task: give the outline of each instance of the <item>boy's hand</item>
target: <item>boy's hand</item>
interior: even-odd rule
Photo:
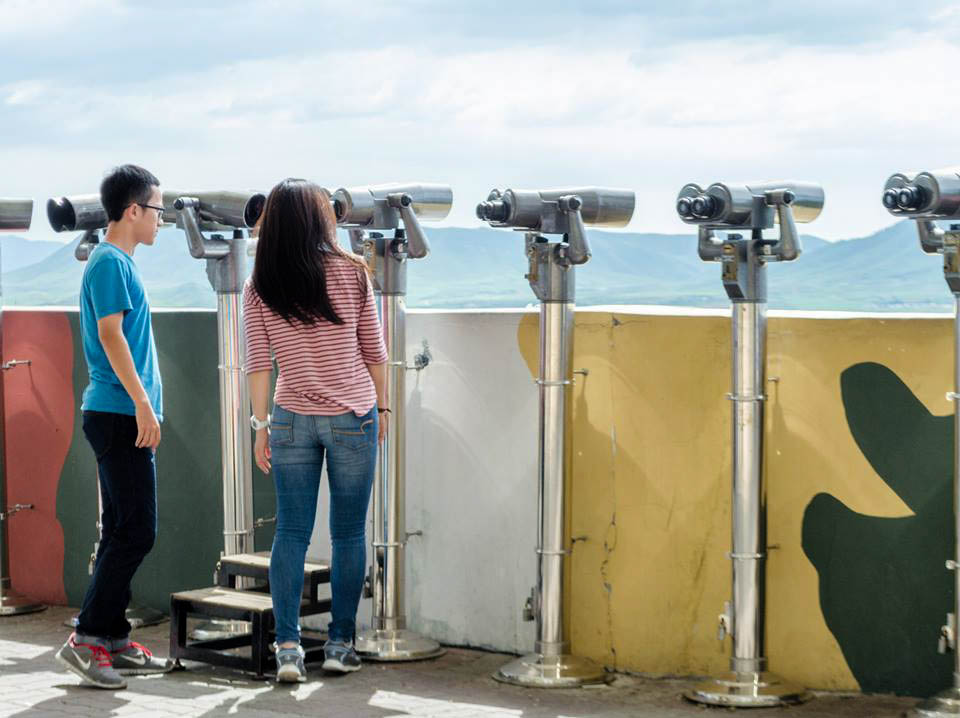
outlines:
[[[159,422],[148,399],[135,402],[136,412],[135,416],[138,430],[135,446],[139,448],[149,448],[155,451],[160,443],[161,437],[161,431]]]

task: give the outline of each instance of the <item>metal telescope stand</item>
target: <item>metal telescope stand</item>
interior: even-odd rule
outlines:
[[[253,518],[252,453],[249,423],[250,401],[243,369],[245,350],[241,313],[241,296],[245,279],[247,240],[244,230],[233,228],[230,239],[215,234],[209,239],[203,236],[200,225],[200,202],[194,198],[180,197],[174,204],[177,216],[177,225],[184,230],[191,256],[206,260],[207,277],[217,296],[218,357],[224,532],[224,556],[253,553],[254,547],[254,533],[256,526]],[[248,622],[214,620],[203,624],[193,631],[193,638],[211,639],[247,633],[251,630]],[[250,581],[238,578],[241,588]]]
[[[0,374],[0,440],[3,444],[0,448],[0,616],[20,615],[44,610],[46,606],[22,596],[12,588],[9,572],[9,535],[8,520],[18,512],[35,508],[30,504],[18,504],[7,507],[6,476],[6,447],[4,385]],[[32,200],[6,201],[17,204],[18,214],[23,214],[28,229],[33,205]],[[7,371],[24,364],[29,365],[31,360],[4,360],[1,369]],[[2,339],[2,301],[0,301],[0,358],[4,357]]]
[[[767,286],[765,268],[767,262],[795,259],[801,251],[790,205],[791,196],[779,197],[775,205],[781,228],[780,240],[763,240],[762,230],[773,226],[773,208],[767,204],[775,200],[755,197],[751,223],[741,228],[750,232],[749,238],[729,233],[723,241],[714,238],[712,228],[699,226],[699,253],[703,260],[721,262],[723,286],[732,302],[732,392],[726,396],[731,401],[733,434],[732,550],[728,555],[732,562],[732,600],[726,603],[719,619],[718,639],[731,635],[732,649],[729,673],[700,684],[684,694],[694,702],[731,707],[764,707],[804,701],[812,697],[801,687],[790,684],[768,671],[764,653],[765,625],[766,495],[763,480],[763,408],[765,400],[766,326]]]
[[[378,453],[372,500],[372,560],[369,589],[372,600],[371,628],[360,632],[356,638],[356,650],[366,659],[377,661],[409,661],[435,658],[446,652],[437,642],[408,629],[405,604],[405,550],[409,535],[406,530],[406,459],[405,374],[408,369],[406,359],[406,320],[407,260],[424,258],[430,250],[413,210],[397,195],[388,195],[385,204],[396,209],[407,231],[396,229],[392,238],[375,231],[368,235],[358,228],[349,230],[353,252],[363,255],[372,272],[388,356],[387,371],[387,405],[391,410],[386,437]],[[415,369],[422,369],[429,361],[428,355],[418,355]]]
[[[946,398],[954,403],[954,519],[956,536],[960,537],[960,463],[960,224],[952,224],[949,231],[938,229],[932,220],[916,220],[921,246],[924,252],[931,254],[941,253],[943,257],[943,269],[946,282],[953,295],[955,308],[954,327],[954,390],[947,393]],[[922,702],[911,711],[910,715],[919,718],[944,718],[948,716],[960,716],[960,653],[957,649],[957,627],[956,618],[960,613],[960,571],[958,565],[960,554],[960,541],[955,546],[954,559],[946,561],[946,569],[954,572],[955,595],[952,613],[948,613],[946,623],[941,629],[938,647],[939,653],[954,652],[953,686]]]
[[[577,197],[563,203],[567,209],[563,212],[569,225],[563,241],[552,242],[537,232],[525,233],[525,248],[529,263],[527,279],[540,304],[539,341],[539,394],[537,582],[524,610],[524,619],[536,621],[536,639],[534,651],[504,665],[492,676],[498,681],[525,686],[549,688],[570,687],[605,682],[605,670],[593,661],[570,654],[567,612],[568,572],[571,548],[567,517],[569,513],[566,484],[571,448],[567,440],[566,429],[572,406],[572,367],[575,285],[574,267],[589,260],[590,252]]]

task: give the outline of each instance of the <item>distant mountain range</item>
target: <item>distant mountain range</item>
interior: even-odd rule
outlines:
[[[938,259],[921,253],[912,222],[904,221],[864,238],[832,242],[806,235],[803,254],[796,263],[769,265],[769,303],[772,308],[865,311],[947,311],[953,306]],[[717,264],[701,262],[697,256],[695,232],[673,235],[590,232],[593,260],[576,270],[576,300],[580,306],[604,304],[656,304],[707,307],[727,307]],[[432,247],[429,258],[409,262],[407,304],[411,307],[459,308],[466,307],[523,307],[536,301],[523,275],[527,270],[521,233],[483,228],[427,228]],[[67,244],[33,241],[14,236],[0,238],[3,300],[6,305],[76,305],[83,265],[73,257],[76,240]],[[154,247],[140,247],[135,255],[154,307],[215,307],[216,300],[206,278],[204,262],[190,258],[182,232],[173,228],[163,228]]]

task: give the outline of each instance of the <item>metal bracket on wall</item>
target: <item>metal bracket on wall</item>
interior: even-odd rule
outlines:
[[[0,369],[5,370],[3,371],[9,370],[21,365],[26,365],[28,366],[32,364],[32,360],[19,360],[15,359],[6,362],[0,365]]]
[[[6,512],[0,512],[0,521],[4,521],[20,511],[34,509],[34,504],[15,504],[7,508]]]
[[[413,364],[406,367],[409,370],[421,371],[427,367],[432,361],[433,357],[427,340],[423,338],[421,352],[415,355]]]
[[[267,524],[275,523],[277,519],[276,515],[271,517],[263,517],[256,519],[250,529],[232,530],[223,532],[223,536],[243,536],[252,535],[256,529],[261,528]]]

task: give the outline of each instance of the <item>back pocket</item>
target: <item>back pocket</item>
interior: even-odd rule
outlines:
[[[269,444],[272,446],[279,446],[292,444],[294,439],[294,413],[275,405],[270,425]]]
[[[342,446],[356,450],[364,450],[369,448],[373,443],[373,430],[374,422],[372,418],[368,418],[359,422],[356,428],[336,427],[330,427],[336,444]]]

